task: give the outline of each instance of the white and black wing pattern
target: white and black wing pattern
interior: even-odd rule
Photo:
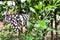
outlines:
[[[11,15],[5,15],[5,20],[4,18],[5,22],[10,23],[13,29],[16,30],[20,30],[20,25],[24,26],[25,25],[27,24],[27,21],[29,17],[29,15],[25,14],[22,15],[18,14],[15,14]]]

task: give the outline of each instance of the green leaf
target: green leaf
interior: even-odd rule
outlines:
[[[4,33],[2,32],[0,32],[0,37],[4,35]]]
[[[30,22],[28,22],[27,27],[29,31],[31,31],[33,27],[33,24]]]
[[[42,8],[43,4],[42,2],[39,2],[38,7],[40,10]]]
[[[25,37],[27,38],[24,40],[33,40],[34,38],[31,34],[27,34]]]
[[[33,6],[37,9],[41,10],[43,6],[43,3],[41,2],[39,2],[39,4],[35,6]]]
[[[55,4],[56,0],[53,0],[53,4]]]
[[[28,34],[29,40],[33,40],[34,39],[32,35],[30,33],[29,36]]]
[[[45,9],[55,8],[57,7],[49,5],[45,7],[47,8]]]
[[[8,25],[5,25],[5,29],[8,30],[10,29],[10,25],[6,24]]]
[[[37,5],[33,7],[37,8],[35,9],[39,9],[38,5]]]
[[[2,38],[0,38],[0,40],[2,40]]]
[[[36,13],[35,9],[31,7],[30,6],[30,11],[33,11],[31,12]]]
[[[46,23],[44,21],[40,20],[36,21],[36,24],[33,26],[36,27],[37,27],[43,30],[47,27]]]
[[[29,3],[32,1],[30,0],[25,0]]]

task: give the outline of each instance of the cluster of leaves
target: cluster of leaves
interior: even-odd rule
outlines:
[[[4,14],[4,12],[9,11],[11,12],[11,15],[17,8],[17,6],[14,6],[14,5],[10,3],[9,5],[8,2],[9,1],[0,1],[1,2],[0,7],[0,18],[3,18]],[[13,2],[15,1],[10,1]],[[10,6],[10,4],[11,4],[11,5]]]
[[[42,32],[45,28],[46,30],[46,26],[47,27],[45,22],[41,20],[37,20],[34,24],[30,22],[28,23],[27,28],[28,31],[22,34],[21,34],[20,38],[21,36],[23,40],[42,40],[43,36],[43,32]]]
[[[51,25],[49,25],[50,24],[50,20],[53,20],[54,19],[54,15],[56,15],[54,14],[55,10],[57,10],[57,14],[60,15],[60,12],[59,12],[60,10],[59,9],[60,9],[60,0],[25,0],[25,2],[22,3],[21,1],[18,0],[14,0],[16,4],[15,6],[12,6],[10,7],[10,6],[7,6],[7,5],[5,1],[4,2],[5,4],[4,5],[0,5],[0,8],[1,9],[0,12],[4,12],[4,11],[12,9],[13,10],[13,9],[16,9],[17,12],[21,13],[21,10],[22,12],[26,12],[32,14],[30,15],[30,18],[27,25],[27,32],[23,33],[21,35],[19,35],[23,40],[42,40],[43,37],[45,37],[42,35],[47,32],[46,31],[44,31],[45,28],[47,31],[50,31],[48,29]],[[11,35],[13,35],[11,34],[11,35],[9,34],[9,39],[12,37]],[[9,29],[9,28],[6,28]],[[8,35],[5,35],[8,36]],[[16,7],[14,8],[14,7]],[[12,8],[11,7],[12,7]],[[16,9],[17,8],[17,9]],[[13,12],[13,11],[12,11]],[[48,26],[47,25],[48,25]],[[3,34],[4,35],[4,34]],[[11,36],[11,37],[10,36]],[[1,38],[0,39],[1,39]]]
[[[0,40],[15,40],[16,39],[15,36],[16,32],[9,26],[11,25],[5,25],[4,29],[0,30]]]
[[[50,20],[54,20],[54,15],[56,15],[54,14],[55,10],[57,10],[56,12],[59,12],[59,10],[58,9],[60,9],[60,3],[59,2],[60,2],[60,0],[41,0],[39,1],[37,0],[35,1],[35,0],[26,0],[24,3],[21,4],[23,9],[26,8],[27,9],[28,7],[30,14],[31,14],[29,22],[28,21],[27,28],[28,28],[28,34],[31,34],[32,35],[31,40],[35,39],[34,40],[42,40],[43,37],[45,37],[43,35],[47,31],[50,31],[47,29],[52,26],[50,25]],[[28,39],[28,37],[27,34],[26,34],[24,32],[25,36],[23,36],[23,38],[25,40],[24,38],[27,38],[26,40]],[[34,37],[31,33],[34,30],[34,33],[33,34],[36,34]],[[43,32],[44,29],[46,29],[46,31],[45,32]],[[60,13],[55,13],[57,14],[60,15]],[[34,27],[37,31],[34,30]],[[40,19],[39,19],[39,16],[40,16]],[[42,36],[40,36],[41,34]],[[25,37],[26,35],[27,37]],[[33,3],[33,2],[35,2]],[[39,31],[41,31],[39,32]],[[42,33],[40,34],[40,33]],[[33,37],[33,39],[32,38]],[[27,7],[27,8],[26,7]],[[48,25],[48,26],[47,26]],[[51,29],[50,29],[51,30]],[[36,34],[37,33],[37,34]],[[41,38],[41,39],[40,39]]]

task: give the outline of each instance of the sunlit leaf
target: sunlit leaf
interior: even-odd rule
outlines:
[[[0,40],[2,40],[2,38],[0,38]]]
[[[31,7],[30,6],[30,11],[34,12],[35,13],[36,13],[35,9]]]
[[[36,24],[35,23],[35,27],[37,27],[43,30],[47,27],[47,26],[45,22],[41,20],[38,20]]]
[[[37,8],[35,9],[39,9],[38,5],[37,5],[33,7]]]
[[[4,35],[4,33],[2,32],[0,32],[0,37]]]
[[[53,0],[53,4],[55,4],[56,0]]]
[[[42,2],[39,2],[38,7],[40,10],[42,8],[43,4]]]
[[[38,5],[34,6],[35,8],[41,10],[43,6],[43,3],[41,2],[39,2]]]
[[[23,3],[27,0],[21,0],[22,4]]]
[[[57,8],[54,6],[49,5],[45,7],[48,9],[51,8]]]

